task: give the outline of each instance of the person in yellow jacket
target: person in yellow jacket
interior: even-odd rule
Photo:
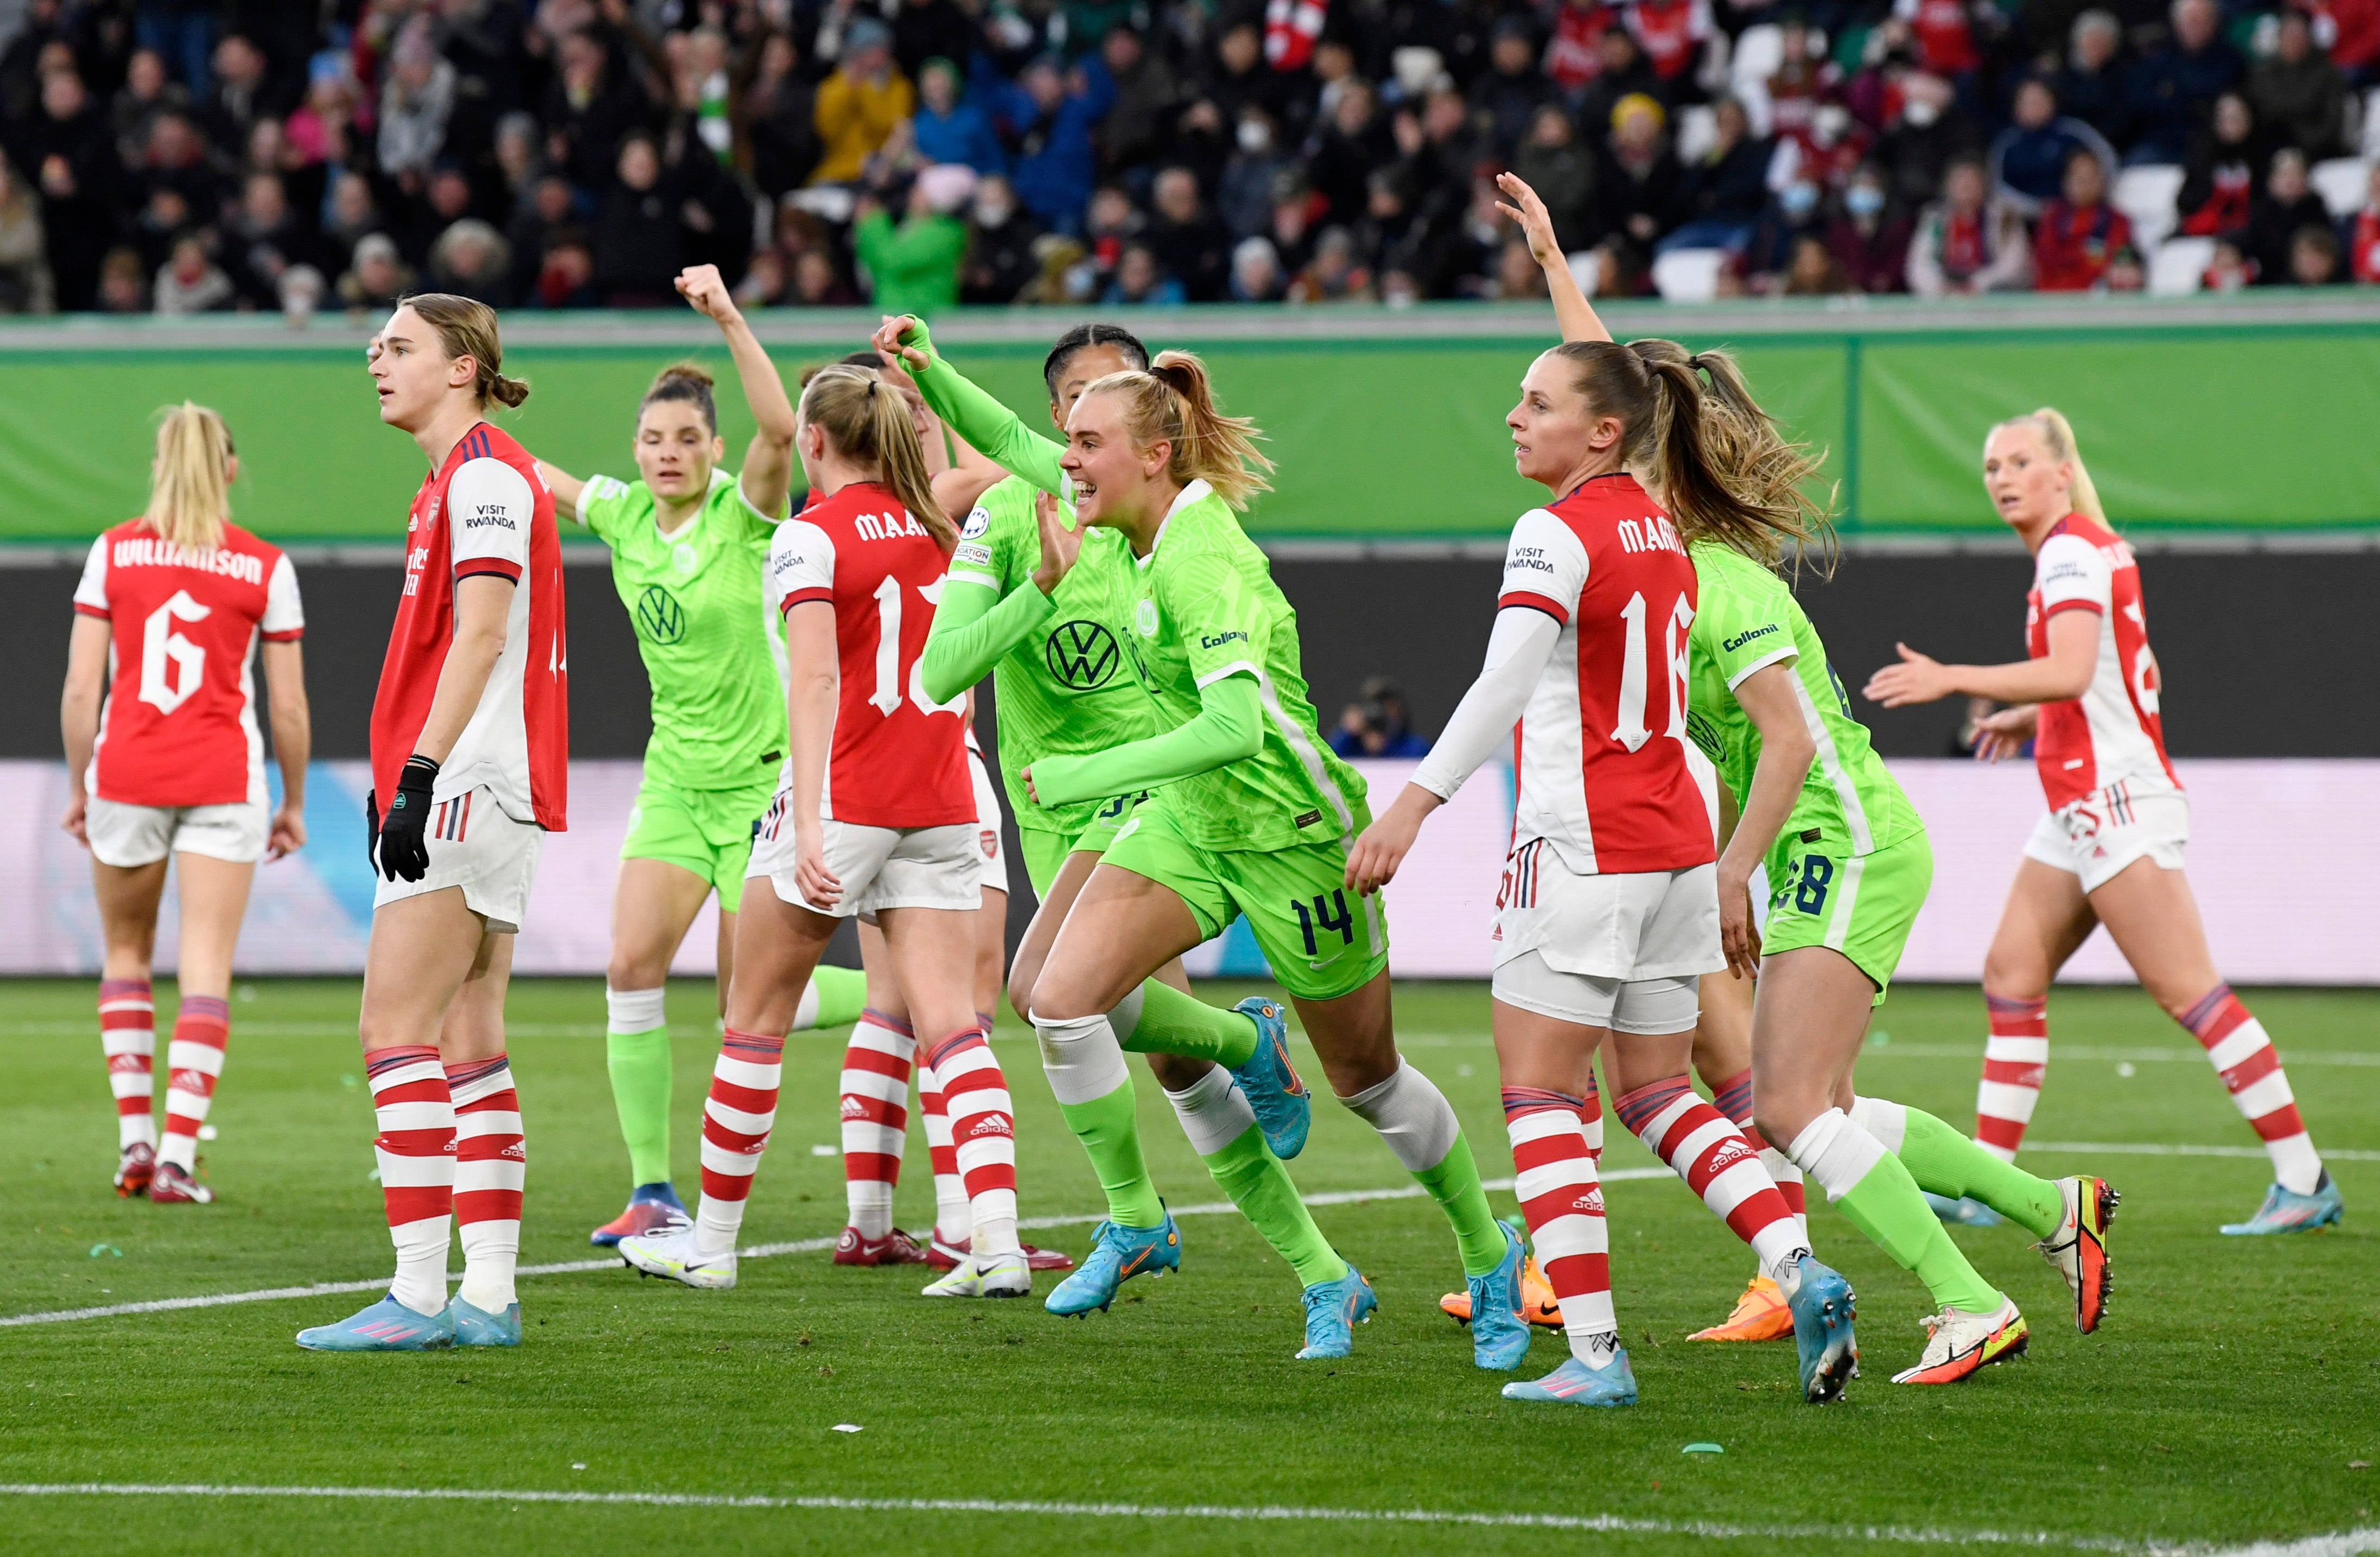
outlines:
[[[874,18],[862,17],[847,26],[838,67],[817,90],[813,119],[825,151],[809,181],[813,185],[853,182],[862,175],[866,160],[890,139],[898,126],[915,114],[916,95],[912,84],[892,61],[890,29]]]

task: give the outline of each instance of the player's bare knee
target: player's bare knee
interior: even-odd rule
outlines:
[[[1996,941],[1987,952],[1982,977],[1983,991],[1987,997],[2018,1000],[2035,1000],[2046,997],[2051,972],[2045,960],[2032,952],[2005,948]]]

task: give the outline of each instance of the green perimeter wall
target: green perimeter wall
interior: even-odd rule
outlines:
[[[1983,433],[1994,420],[2049,402],[2068,411],[2113,517],[2141,531],[2380,526],[2380,325],[1763,335],[1734,344],[1757,395],[1799,435],[1828,450],[1847,534],[1997,531],[1974,471]],[[359,353],[347,345],[263,350],[17,350],[0,356],[0,541],[61,543],[85,538],[142,506],[155,407],[190,397],[228,416],[243,460],[235,509],[240,521],[279,541],[394,540],[422,467],[409,440],[379,425]],[[1269,537],[1497,537],[1543,492],[1512,475],[1501,419],[1532,354],[1525,341],[1387,337],[1327,342],[1219,340],[1203,347],[1229,410],[1257,417],[1281,468],[1249,525]],[[636,475],[627,450],[634,404],[668,351],[524,345],[505,364],[534,383],[528,406],[500,419],[535,453],[577,474]],[[1047,418],[1036,347],[953,346],[949,355],[1039,427]],[[718,374],[732,464],[750,432],[723,351],[695,353]],[[787,373],[829,354],[780,352]]]

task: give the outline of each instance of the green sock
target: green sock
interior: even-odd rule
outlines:
[[[1150,1228],[1163,1225],[1165,1212],[1147,1169],[1137,1134],[1135,1089],[1128,1076],[1121,1086],[1102,1096],[1083,1104],[1060,1104],[1060,1111],[1086,1150],[1108,1199],[1110,1219],[1125,1227]]]
[[[1903,1105],[1906,1126],[1898,1156],[1921,1189],[1951,1198],[1971,1196],[2045,1238],[2055,1232],[2064,1217],[2063,1198],[2056,1183],[2031,1175],[1987,1152],[1949,1124],[1919,1109]]]
[[[607,1062],[618,1118],[631,1159],[633,1181],[638,1186],[671,1179],[670,1114],[672,1104],[672,1048],[666,1026],[637,1033],[607,1033]]]
[[[817,1030],[848,1025],[856,1021],[866,1007],[866,975],[861,971],[821,965],[814,969],[797,1011],[794,1031]]]
[[[1899,1264],[1917,1274],[1937,1304],[1965,1312],[1989,1313],[2002,1302],[2001,1294],[1973,1270],[1925,1201],[1913,1177],[1897,1157],[1887,1153],[1837,1202],[1847,1218]]]
[[[1210,1059],[1231,1069],[1245,1065],[1255,1055],[1258,1032],[1253,1019],[1237,1012],[1213,1007],[1152,978],[1136,990],[1141,1008],[1129,1033],[1118,1029],[1120,1046],[1132,1053],[1161,1053]]]
[[[1302,1286],[1343,1279],[1349,1267],[1318,1229],[1283,1165],[1266,1147],[1260,1129],[1252,1125],[1231,1143],[1203,1158],[1216,1182],[1278,1253],[1292,1265]]]
[[[1414,1175],[1443,1210],[1454,1228],[1466,1276],[1489,1274],[1501,1263],[1507,1249],[1505,1231],[1493,1215],[1467,1139],[1459,1132],[1449,1153],[1435,1166],[1414,1171]]]

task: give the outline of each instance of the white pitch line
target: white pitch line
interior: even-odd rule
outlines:
[[[2250,1148],[2243,1145],[2186,1145],[2131,1142],[2025,1141],[2023,1151],[2086,1153],[2266,1159],[2267,1152],[2262,1147]],[[2380,1151],[2358,1150],[2322,1150],[2319,1153],[2325,1162],[2380,1162]]]
[[[2206,1064],[2206,1050],[2177,1047],[2136,1047],[2058,1044],[2052,1046],[2051,1059]],[[1980,1063],[1983,1056],[1980,1047],[1962,1044],[1871,1043],[1862,1049],[1862,1058],[1900,1056],[1929,1058],[1967,1058]],[[2351,1051],[2319,1051],[2291,1050],[2277,1052],[2283,1067],[2322,1067],[2380,1068],[2380,1053]]]
[[[368,1280],[313,1284],[4,1316],[0,1316],[0,1328],[190,1310],[385,1289],[389,1277]],[[1304,1197],[1307,1205],[1319,1207],[1419,1198],[1427,1193],[1419,1184],[1379,1189],[1324,1192]],[[836,1238],[823,1237],[747,1246],[738,1250],[738,1261],[820,1252],[834,1248]],[[518,1278],[583,1273],[619,1269],[623,1262],[616,1257],[522,1266],[515,1273]],[[1035,1230],[1096,1224],[1104,1213],[1028,1217],[1018,1222],[1019,1230]],[[1607,1169],[1599,1177],[1605,1182],[1674,1177],[1667,1166]],[[1238,1208],[1227,1201],[1171,1208],[1175,1217],[1234,1213]],[[1484,1181],[1488,1189],[1511,1189],[1512,1178]],[[449,1281],[460,1281],[460,1273],[450,1273]]]

